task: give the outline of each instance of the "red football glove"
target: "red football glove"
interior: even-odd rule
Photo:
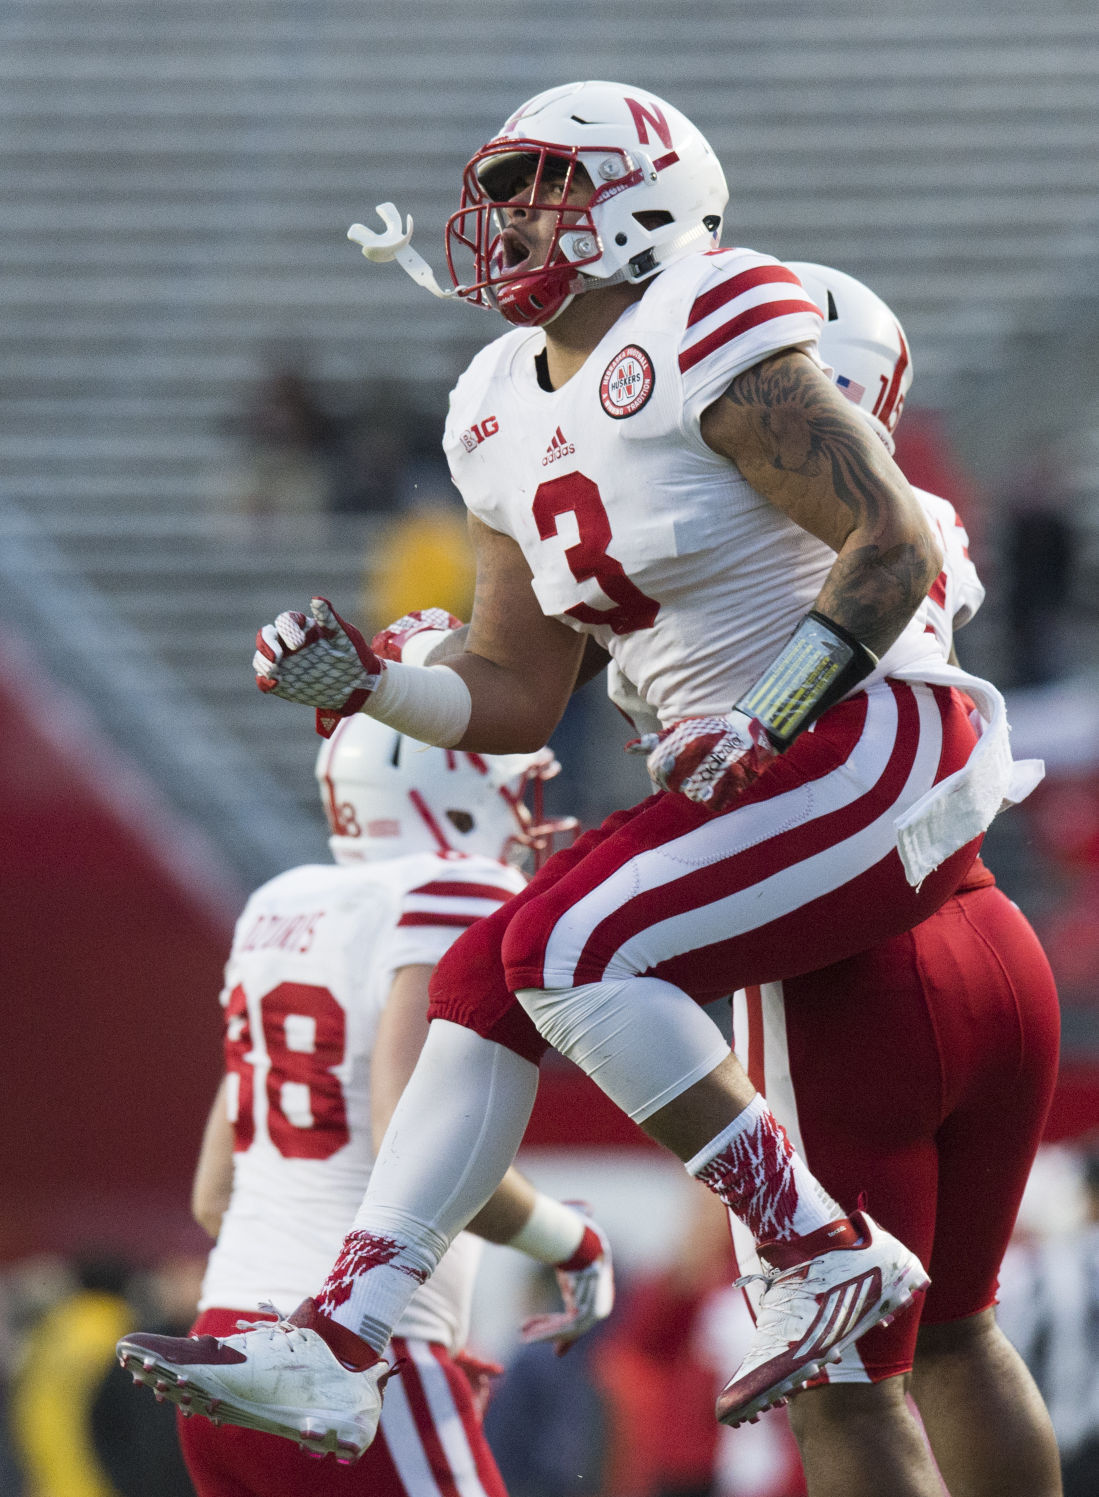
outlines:
[[[660,788],[676,791],[718,813],[727,810],[737,796],[761,774],[775,754],[760,722],[736,709],[724,716],[690,718],[659,734],[646,734],[626,745],[629,752],[648,754],[647,766],[651,779]]]
[[[366,643],[360,631],[344,621],[324,598],[316,597],[310,601],[311,620],[298,611],[285,611],[257,633],[253,665],[259,690],[317,708],[317,731],[329,738],[339,720],[359,711],[375,689],[386,666]]]
[[[425,631],[444,633],[463,627],[463,621],[443,609],[433,607],[427,609],[411,611],[377,633],[372,640],[370,648],[380,658],[397,662],[402,661],[402,653],[409,640]]]

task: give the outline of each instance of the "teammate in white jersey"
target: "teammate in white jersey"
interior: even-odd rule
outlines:
[[[932,1278],[921,1303],[865,1335],[823,1371],[812,1392],[791,1401],[790,1416],[814,1495],[851,1497],[891,1489],[888,1459],[904,1459],[914,1471],[928,1460],[916,1420],[896,1422],[908,1439],[883,1451],[865,1437],[866,1410],[911,1391],[945,1485],[951,1492],[1006,1497],[1056,1497],[1061,1488],[1054,1431],[1032,1377],[994,1320],[997,1278],[1053,1095],[1058,1063],[1059,1013],[1053,976],[1035,933],[978,857],[951,898],[913,930],[821,970],[744,989],[733,998],[733,1048],[818,1179],[840,1201],[864,1192],[875,1214],[917,1252]],[[824,266],[789,262],[825,316],[820,348],[836,383],[889,446],[913,374],[907,342],[898,319],[880,299],[851,277]],[[945,499],[915,491],[942,538],[943,568],[917,616],[946,659],[954,659],[954,633],[972,618],[985,598],[961,519]],[[759,1271],[754,1244],[733,1217],[734,1243],[742,1272]],[[896,385],[900,396],[888,426],[873,413],[881,392]],[[881,1063],[903,1035],[903,1065]]]
[[[790,271],[765,255],[716,247],[728,190],[713,151],[686,117],[648,92],[605,82],[551,88],[523,106],[469,163],[446,243],[457,295],[499,309],[515,327],[476,358],[454,393],[445,444],[470,515],[479,576],[467,650],[437,666],[384,661],[319,598],[309,618],[289,610],[260,632],[255,668],[261,689],[316,707],[321,730],[361,710],[431,743],[487,752],[523,751],[547,740],[566,706],[589,636],[606,647],[667,729],[648,760],[661,793],[610,819],[546,865],[524,892],[457,942],[433,975],[430,1035],[380,1151],[368,1195],[328,1285],[354,1283],[332,1316],[379,1353],[407,1296],[408,1272],[431,1272],[441,1248],[480,1207],[513,1157],[535,1095],[538,1059],[552,1043],[744,1220],[773,1272],[753,1345],[718,1401],[718,1416],[733,1425],[782,1399],[927,1283],[918,1259],[861,1211],[833,1201],[807,1170],[701,1005],[738,987],[822,966],[914,926],[953,894],[1000,802],[1017,790],[998,693],[946,664],[913,617],[941,569],[940,549],[919,503],[886,451],[828,379],[816,349],[822,316]],[[241,1370],[218,1369],[256,1419],[283,1395],[304,1421],[334,1396],[322,1344],[291,1380],[274,1342],[244,1335],[231,1344]],[[394,258],[430,290],[435,282],[388,204],[383,234],[352,230],[371,258]],[[382,1363],[339,1394],[369,1439]],[[383,1221],[401,1250],[384,1261],[362,1245]],[[959,685],[982,707],[974,725]],[[407,1166],[411,1138],[424,1167]]]
[[[379,1137],[427,1032],[427,979],[434,964],[461,932],[526,885],[507,853],[544,842],[564,821],[531,820],[523,792],[558,768],[550,752],[494,759],[428,748],[364,717],[346,720],[318,754],[317,776],[330,827],[333,864],[294,867],[253,892],[238,920],[223,987],[226,1071],[207,1126],[194,1186],[194,1214],[217,1239],[205,1275],[191,1355],[246,1321],[278,1321],[270,1306],[297,1307],[324,1278],[363,1197]],[[503,1497],[504,1487],[482,1432],[472,1382],[485,1375],[464,1352],[480,1243],[463,1232],[428,1281],[416,1288],[390,1343],[401,1374],[389,1387],[379,1435],[366,1460],[346,1471],[315,1465],[287,1444],[251,1430],[190,1420],[180,1426],[184,1453],[199,1497],[311,1497],[318,1493],[370,1493],[404,1497]],[[614,1290],[609,1253],[601,1233],[581,1212],[542,1196],[513,1170],[474,1226],[483,1234],[564,1266],[565,1312],[527,1324],[526,1339],[570,1339],[609,1312]],[[164,1386],[189,1414],[187,1395]]]

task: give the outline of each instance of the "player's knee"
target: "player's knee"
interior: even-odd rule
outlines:
[[[566,1054],[574,1032],[576,1010],[574,989],[550,989],[518,987],[515,994],[517,1000],[544,1040],[551,1046]]]
[[[588,1060],[597,1055],[606,1055],[608,1037],[621,1033],[627,1006],[624,994],[625,983],[586,983],[572,987],[548,988],[517,988],[516,997],[544,1040],[551,1046],[586,1069]]]
[[[921,1325],[918,1333],[916,1351],[916,1373],[925,1373],[941,1358],[952,1362],[960,1359],[995,1356],[1000,1352],[1000,1343],[1009,1344],[996,1322],[994,1309],[988,1309],[972,1315],[949,1321]]]

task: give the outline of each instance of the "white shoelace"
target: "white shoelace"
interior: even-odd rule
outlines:
[[[770,1287],[778,1273],[774,1270],[768,1271],[760,1270],[740,1276],[734,1282],[732,1287],[737,1290],[757,1280]]]
[[[236,1331],[251,1333],[266,1332],[272,1335],[281,1333],[287,1336],[293,1342],[304,1338],[304,1329],[290,1322],[276,1306],[270,1302],[260,1301],[259,1310],[275,1316],[275,1321],[238,1319],[235,1323]],[[224,1340],[229,1338],[218,1338]]]
[[[773,1269],[749,1273],[734,1281],[734,1288],[740,1288],[755,1281],[762,1281],[766,1286],[757,1311],[756,1331],[757,1347],[753,1361],[767,1359],[773,1347],[785,1352],[790,1342],[790,1337],[782,1332],[783,1323],[796,1318],[792,1307],[798,1299],[801,1280],[797,1284],[786,1277],[793,1271]]]

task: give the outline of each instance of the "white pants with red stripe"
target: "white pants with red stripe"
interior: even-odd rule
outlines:
[[[976,741],[967,699],[948,687],[886,681],[837,705],[804,734],[723,815],[715,816],[676,793],[662,793],[609,820],[548,862],[524,892],[459,938],[435,970],[431,1015],[457,1021],[537,1062],[546,1043],[513,995],[648,977],[663,979],[704,1004],[749,984],[767,983],[817,969],[909,929],[932,913],[954,890],[977,852],[979,837],[947,858],[916,891],[908,884],[896,848],[894,821],[938,782],[964,765]]]

